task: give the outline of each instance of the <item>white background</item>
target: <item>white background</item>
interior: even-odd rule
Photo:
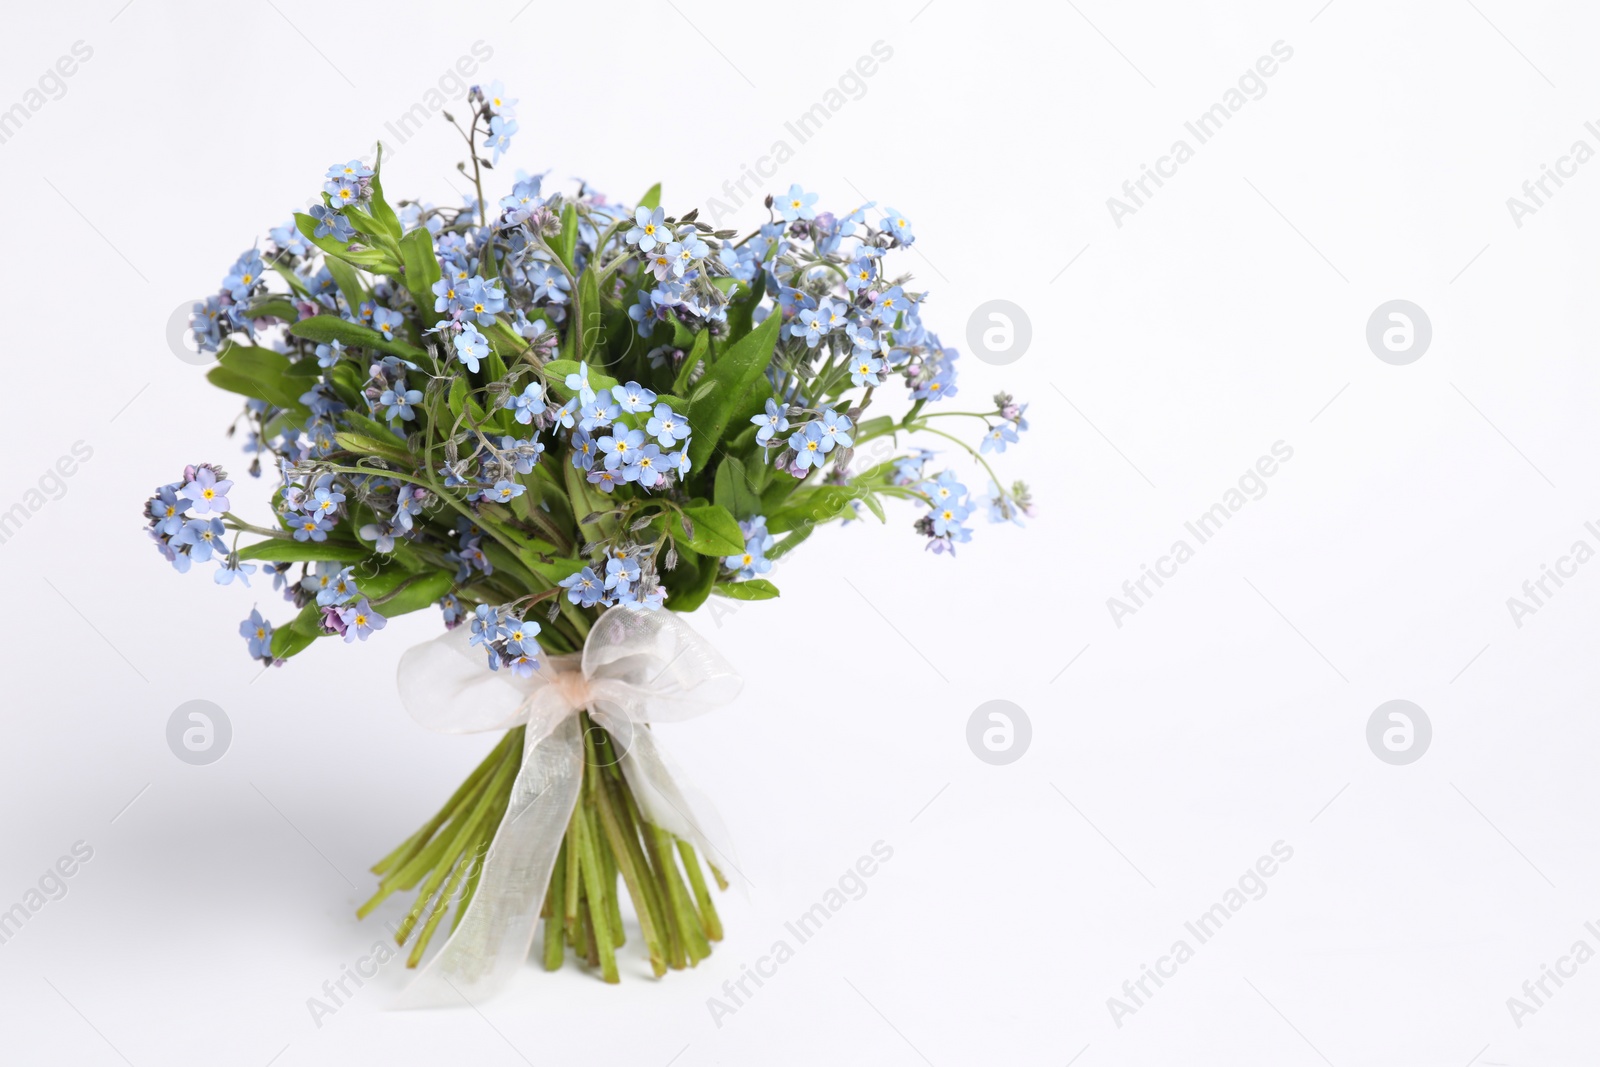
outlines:
[[[1600,920],[1593,642],[1600,564],[1589,564],[1518,628],[1505,603],[1598,520],[1594,302],[1600,163],[1590,163],[1518,228],[1505,203],[1600,118],[1594,14],[1583,5],[1483,1],[1109,4],[757,4],[699,0],[611,5],[209,3],[97,2],[17,8],[0,45],[0,108],[81,39],[94,55],[0,152],[9,298],[2,509],[81,439],[94,456],[0,551],[6,597],[0,908],[17,901],[78,840],[95,854],[0,952],[0,1056],[13,1063],[302,1065],[357,1063],[821,1064],[1587,1064],[1595,1061],[1600,964],[1591,961],[1518,1027],[1505,1003]],[[629,202],[659,178],[671,211],[705,204],[880,39],[894,55],[770,183],[800,182],[842,212],[868,197],[897,206],[919,235],[905,263],[933,293],[926,319],[956,345],[980,302],[1006,298],[1031,316],[1032,347],[1009,368],[962,359],[962,407],[1007,387],[1029,402],[1032,427],[1003,468],[1034,486],[1039,514],[1026,528],[983,527],[954,560],[922,552],[908,511],[820,535],[773,572],[784,598],[694,619],[749,679],[739,705],[665,737],[732,825],[753,890],[720,898],[730,937],[700,969],[651,981],[634,939],[617,989],[578,969],[526,969],[510,992],[475,1009],[417,1014],[385,1010],[406,976],[395,963],[318,1027],[306,1003],[384,934],[352,914],[374,885],[364,868],[422,821],[493,742],[428,736],[403,715],[391,681],[399,652],[438,631],[432,612],[402,619],[364,646],[325,644],[258,678],[236,630],[253,603],[286,618],[274,595],[175,574],[143,539],[141,500],[192,461],[243,462],[222,434],[236,406],[167,348],[172,309],[214,288],[235,256],[314,193],[325,166],[363,152],[479,39],[521,107],[509,166],[582,177]],[[1280,439],[1294,457],[1143,609],[1116,626],[1105,604]],[[1105,203],[1281,39],[1294,56],[1138,213],[1115,225]],[[720,1028],[706,1003],[880,839],[894,858]],[[1135,1014],[1115,1023],[1107,1004],[1280,839],[1294,858]],[[389,194],[453,201],[454,136],[439,119],[385,166]],[[1432,347],[1409,367],[1380,363],[1364,341],[1368,315],[1396,297],[1417,302],[1433,321]],[[964,740],[968,716],[989,699],[1014,700],[1032,718],[1032,747],[1009,767],[980,763]],[[190,698],[225,707],[235,735],[221,762],[191,768],[166,748],[167,716]],[[1435,736],[1420,761],[1391,767],[1367,748],[1368,715],[1395,697],[1425,708]]]

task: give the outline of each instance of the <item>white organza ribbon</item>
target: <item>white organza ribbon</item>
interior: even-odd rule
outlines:
[[[579,713],[584,711],[609,734],[619,753],[622,770],[645,819],[689,842],[724,873],[737,871],[719,823],[705,802],[693,804],[678,785],[669,762],[652,737],[648,724],[683,720],[732,701],[743,681],[717,652],[675,613],[615,607],[606,611],[593,626],[581,653],[541,657],[541,669],[528,679],[488,668],[482,649],[470,646],[465,624],[405,652],[398,667],[398,686],[407,711],[423,726],[443,734],[504,730],[526,723],[522,763],[508,805],[485,859],[475,894],[451,937],[400,996],[397,1007],[443,1007],[481,1000],[504,987],[528,957],[557,855],[579,797],[585,756]]]

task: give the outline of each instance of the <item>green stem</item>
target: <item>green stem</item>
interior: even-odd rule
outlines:
[[[701,871],[697,855],[689,843],[680,839],[676,844],[695,897],[706,938],[710,941],[720,941],[723,937],[723,931],[719,917]]]

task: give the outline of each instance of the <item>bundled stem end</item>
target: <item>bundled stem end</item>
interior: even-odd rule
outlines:
[[[626,943],[619,884],[626,888],[654,974],[696,965],[711,954],[711,943],[722,939],[723,929],[697,855],[690,843],[645,820],[620,767],[617,747],[607,733],[583,714],[585,758],[580,796],[552,872],[541,916],[545,919],[542,963],[546,970],[560,969],[567,948],[609,983],[620,982],[616,953]],[[417,889],[415,903],[396,929],[396,943],[413,942],[406,966],[416,968],[450,908],[456,909],[449,929],[454,930],[475,893],[486,855],[506,809],[522,756],[524,727],[510,730],[432,819],[371,868],[381,878],[378,890],[356,913],[364,919],[395,891]],[[718,887],[728,888],[721,871],[708,863]]]

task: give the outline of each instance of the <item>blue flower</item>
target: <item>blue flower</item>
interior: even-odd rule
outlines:
[[[664,210],[659,207],[652,209],[640,205],[636,210],[634,217],[635,225],[626,235],[627,244],[637,245],[641,252],[649,252],[658,245],[667,243],[671,235],[665,224]]]
[[[614,491],[617,485],[626,481],[622,472],[601,468],[603,469],[591,469],[586,476],[588,483],[595,485],[603,492],[608,494]]]
[[[586,362],[579,364],[579,371],[568,374],[564,380],[565,387],[569,392],[579,398],[580,405],[589,403],[596,395],[588,380],[588,366]]]
[[[468,280],[463,289],[463,304],[469,314],[475,316],[479,325],[490,326],[496,321],[495,313],[505,308],[505,293],[499,289],[496,282],[487,281],[481,277],[475,276]]]
[[[971,511],[965,504],[950,499],[936,506],[931,513],[934,533],[938,536],[947,536],[960,527]]]
[[[221,585],[229,585],[236,576],[244,586],[249,587],[249,575],[254,573],[258,569],[256,565],[243,562],[237,559],[236,555],[230,553],[221,559],[219,568],[214,573],[215,583]]]
[[[311,247],[300,232],[295,221],[291,219],[283,224],[269,230],[270,239],[281,253],[296,256],[306,255]]]
[[[398,312],[378,306],[374,311],[373,326],[383,335],[386,340],[392,341],[396,340],[396,331],[404,324],[404,317]]]
[[[532,423],[535,417],[545,409],[543,385],[536,381],[528,383],[521,394],[507,399],[507,405],[513,409],[516,421],[525,425]]]
[[[626,557],[613,557],[607,561],[605,583],[606,589],[619,592],[624,591],[640,578],[640,567],[634,559]]]
[[[387,520],[363,525],[359,531],[360,538],[373,543],[375,551],[385,554],[393,553],[395,545],[396,526]]]
[[[633,458],[630,480],[637,481],[642,488],[652,488],[661,482],[668,469],[668,464],[659,447],[655,443],[650,443],[637,450],[637,454]]]
[[[808,348],[815,348],[823,336],[829,332],[827,317],[819,311],[810,309],[801,309],[796,315],[795,320],[788,327],[790,337],[804,337]]]
[[[782,407],[772,398],[768,398],[765,403],[765,413],[751,417],[750,421],[757,426],[756,441],[765,448],[775,434],[785,431],[790,427]]]
[[[358,159],[353,159],[341,164],[334,164],[329,167],[325,176],[331,180],[340,179],[354,181],[372,177],[373,171]]]
[[[193,502],[177,494],[181,486],[179,482],[159,488],[147,505],[147,515],[151,518],[154,529],[159,535],[170,538],[175,535],[182,529]]]
[[[229,290],[231,297],[236,301],[244,301],[250,296],[256,285],[260,283],[265,267],[258,251],[251,249],[241,255],[223,282],[223,288]]]
[[[632,413],[640,413],[648,411],[656,399],[656,394],[633,380],[624,384],[612,387],[611,393],[623,410]]]
[[[620,413],[620,408],[606,395],[591,396],[580,415],[579,428],[585,432],[590,432],[610,426]]]
[[[387,619],[374,610],[367,599],[363,597],[353,605],[339,609],[338,614],[346,628],[344,637],[347,644],[358,638],[363,641],[375,631],[381,629],[386,625]]]
[[[579,430],[572,434],[570,443],[571,447],[570,462],[577,469],[587,471],[592,469],[596,451],[594,442],[591,436],[586,432]]]
[[[840,414],[830,408],[824,410],[820,422],[821,433],[831,444],[849,448],[854,443],[850,432],[853,427],[852,421],[846,416]]]
[[[230,504],[227,495],[233,484],[230,480],[219,480],[215,471],[206,465],[195,468],[195,477],[176,494],[192,503],[193,513],[197,515],[220,514],[229,510]]]
[[[212,558],[214,552],[220,552],[225,530],[219,518],[190,518],[184,524],[179,533],[172,538],[172,545],[177,546],[187,546],[187,555],[192,561],[205,562]]]
[[[475,609],[470,625],[469,645],[480,645],[487,644],[499,635],[499,617],[497,609],[489,605],[480,604]]]
[[[338,510],[340,504],[345,503],[346,496],[335,487],[322,486],[315,489],[311,498],[307,503],[306,510],[311,511],[322,517],[332,518]]]
[[[309,210],[309,215],[317,221],[313,236],[317,238],[332,237],[335,241],[348,242],[354,239],[355,231],[347,219],[335,209],[322,205],[313,205]]]
[[[564,271],[552,264],[541,263],[537,266],[529,269],[527,273],[530,283],[534,285],[534,299],[558,304],[566,302],[569,296],[571,283]]]
[[[567,590],[567,596],[570,602],[585,608],[595,606],[604,596],[604,583],[591,567],[586,566],[580,571],[561,580],[558,584]]]
[[[251,615],[240,624],[239,634],[246,639],[249,653],[253,659],[271,660],[271,645],[273,633],[273,626],[266,621],[257,609],[253,609]]]
[[[534,638],[542,629],[536,621],[528,621],[512,616],[505,616],[500,621],[499,636],[504,642],[508,653],[513,656],[536,656],[540,650]]]
[[[632,465],[634,452],[644,444],[645,437],[642,431],[618,427],[616,434],[599,437],[598,446],[602,452],[606,454],[605,465],[606,470],[615,471],[620,467]]]
[[[432,285],[432,291],[435,295],[434,311],[438,313],[452,312],[463,308],[463,294],[459,283],[453,278],[447,275]]]
[[[462,332],[455,337],[453,344],[460,362],[474,372],[479,371],[479,361],[487,356],[489,348],[487,338],[471,326],[467,326]]]
[[[342,605],[354,599],[358,594],[357,586],[353,578],[353,568],[347,566],[339,569],[334,574],[319,576],[322,584],[316,595],[316,602],[319,606]]]
[[[313,514],[294,516],[291,520],[294,540],[303,542],[308,541],[321,542],[327,540],[327,533],[333,526],[332,522]]]
[[[507,222],[516,223],[524,221],[544,202],[540,194],[542,179],[538,177],[518,181],[514,186],[511,194],[501,199],[499,204],[506,214]]]
[[[415,389],[406,389],[402,379],[392,388],[385,390],[380,396],[378,402],[380,406],[386,406],[385,418],[391,422],[397,419],[410,421],[416,417],[413,405],[419,404],[424,400],[422,391]]]
[[[832,438],[824,434],[820,425],[812,421],[792,435],[789,440],[789,445],[796,453],[795,466],[802,470],[809,468],[820,468],[826,461],[826,454],[832,450],[834,444]]]
[[[355,205],[361,202],[363,198],[363,186],[360,181],[341,178],[335,178],[324,183],[323,190],[329,197],[333,204],[340,207]]]
[[[814,205],[818,199],[818,193],[805,193],[798,184],[792,184],[787,194],[774,199],[773,206],[785,221],[792,222],[802,219],[810,220],[816,217]]]
[[[924,482],[916,487],[928,496],[931,504],[936,507],[946,502],[957,501],[966,496],[967,488],[958,481],[954,472],[947,470],[940,473],[935,479]]]
[[[880,374],[883,368],[883,361],[873,354],[871,350],[857,347],[853,350],[849,364],[851,380],[856,387],[874,387],[881,384]]]
[[[672,449],[679,442],[688,438],[691,432],[687,421],[681,416],[677,414],[666,404],[657,404],[646,426],[646,432],[657,439],[662,448]]]
[[[899,212],[892,208],[886,208],[887,213],[880,223],[880,229],[891,235],[902,245],[909,246],[914,243],[915,238],[910,223]]]
[[[494,115],[512,117],[515,113],[514,109],[519,99],[505,97],[504,86],[500,80],[495,80],[484,94],[484,101]],[[537,192],[539,182],[537,178],[532,180],[533,187]],[[528,182],[519,183],[519,188]]]
[[[856,292],[869,286],[877,277],[877,268],[873,259],[867,256],[863,256],[850,263],[845,283],[847,288],[850,292]]]
[[[878,295],[873,304],[872,317],[874,321],[892,324],[897,316],[911,307],[911,302],[900,286],[895,286]]]
[[[495,114],[490,120],[490,132],[483,142],[484,147],[494,150],[494,162],[498,163],[502,155],[509,147],[511,137],[518,131],[518,124],[515,119]]]
[[[724,557],[723,562],[725,566],[734,571],[740,580],[746,580],[768,572],[773,564],[764,556],[775,544],[775,540],[766,529],[766,520],[764,516],[755,516],[751,520],[739,523],[745,538],[745,547],[741,553]]]
[[[992,450],[1003,453],[1009,443],[1016,443],[1019,439],[1018,435],[1009,422],[1001,422],[990,428],[983,440],[980,447],[980,453],[986,453]]]
[[[453,594],[446,594],[439,602],[444,623],[447,629],[453,629],[461,620],[463,616],[463,608],[458,598]]]
[[[318,344],[315,349],[315,355],[319,367],[325,369],[334,367],[339,361],[343,355],[345,348],[342,342],[335,340],[324,344]]]
[[[500,479],[491,489],[484,492],[484,499],[499,503],[506,503],[522,495],[525,491],[525,487],[518,483],[505,479]]]

